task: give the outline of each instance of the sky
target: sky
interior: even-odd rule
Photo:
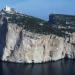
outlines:
[[[75,15],[75,0],[0,0],[0,10],[6,6],[7,5],[13,8],[19,12],[33,16],[43,19],[48,20],[49,18],[49,14],[62,14]]]

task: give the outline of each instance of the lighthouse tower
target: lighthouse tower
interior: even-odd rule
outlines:
[[[6,5],[5,9],[6,10],[4,11],[11,12],[11,7],[10,7]]]
[[[6,5],[4,9],[2,10],[8,13],[13,14],[17,12],[13,9],[15,8],[12,8]]]

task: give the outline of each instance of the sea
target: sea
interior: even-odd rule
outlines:
[[[53,62],[49,62],[40,64],[36,64],[32,63],[34,64],[30,64],[22,63],[24,64],[18,63],[14,63],[4,62],[0,62],[0,75],[75,75],[75,60],[63,59],[61,60],[60,60]]]

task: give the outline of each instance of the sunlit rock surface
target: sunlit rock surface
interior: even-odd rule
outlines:
[[[33,33],[27,31],[22,29],[23,28],[16,26],[18,25],[9,24],[8,27],[8,32],[6,36],[6,46],[5,46],[2,60],[6,61],[17,62],[24,62],[31,63],[33,62],[38,63],[45,62],[53,60],[57,60],[65,57],[64,43],[64,39],[61,37],[59,37],[55,35],[50,34],[50,35],[37,34]]]

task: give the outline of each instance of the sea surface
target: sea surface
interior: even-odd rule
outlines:
[[[64,60],[60,60],[55,62],[51,62],[40,64],[22,64],[14,63],[10,63],[6,62],[8,63],[4,62],[0,62],[0,75],[75,75],[75,60],[71,60],[63,59]]]

